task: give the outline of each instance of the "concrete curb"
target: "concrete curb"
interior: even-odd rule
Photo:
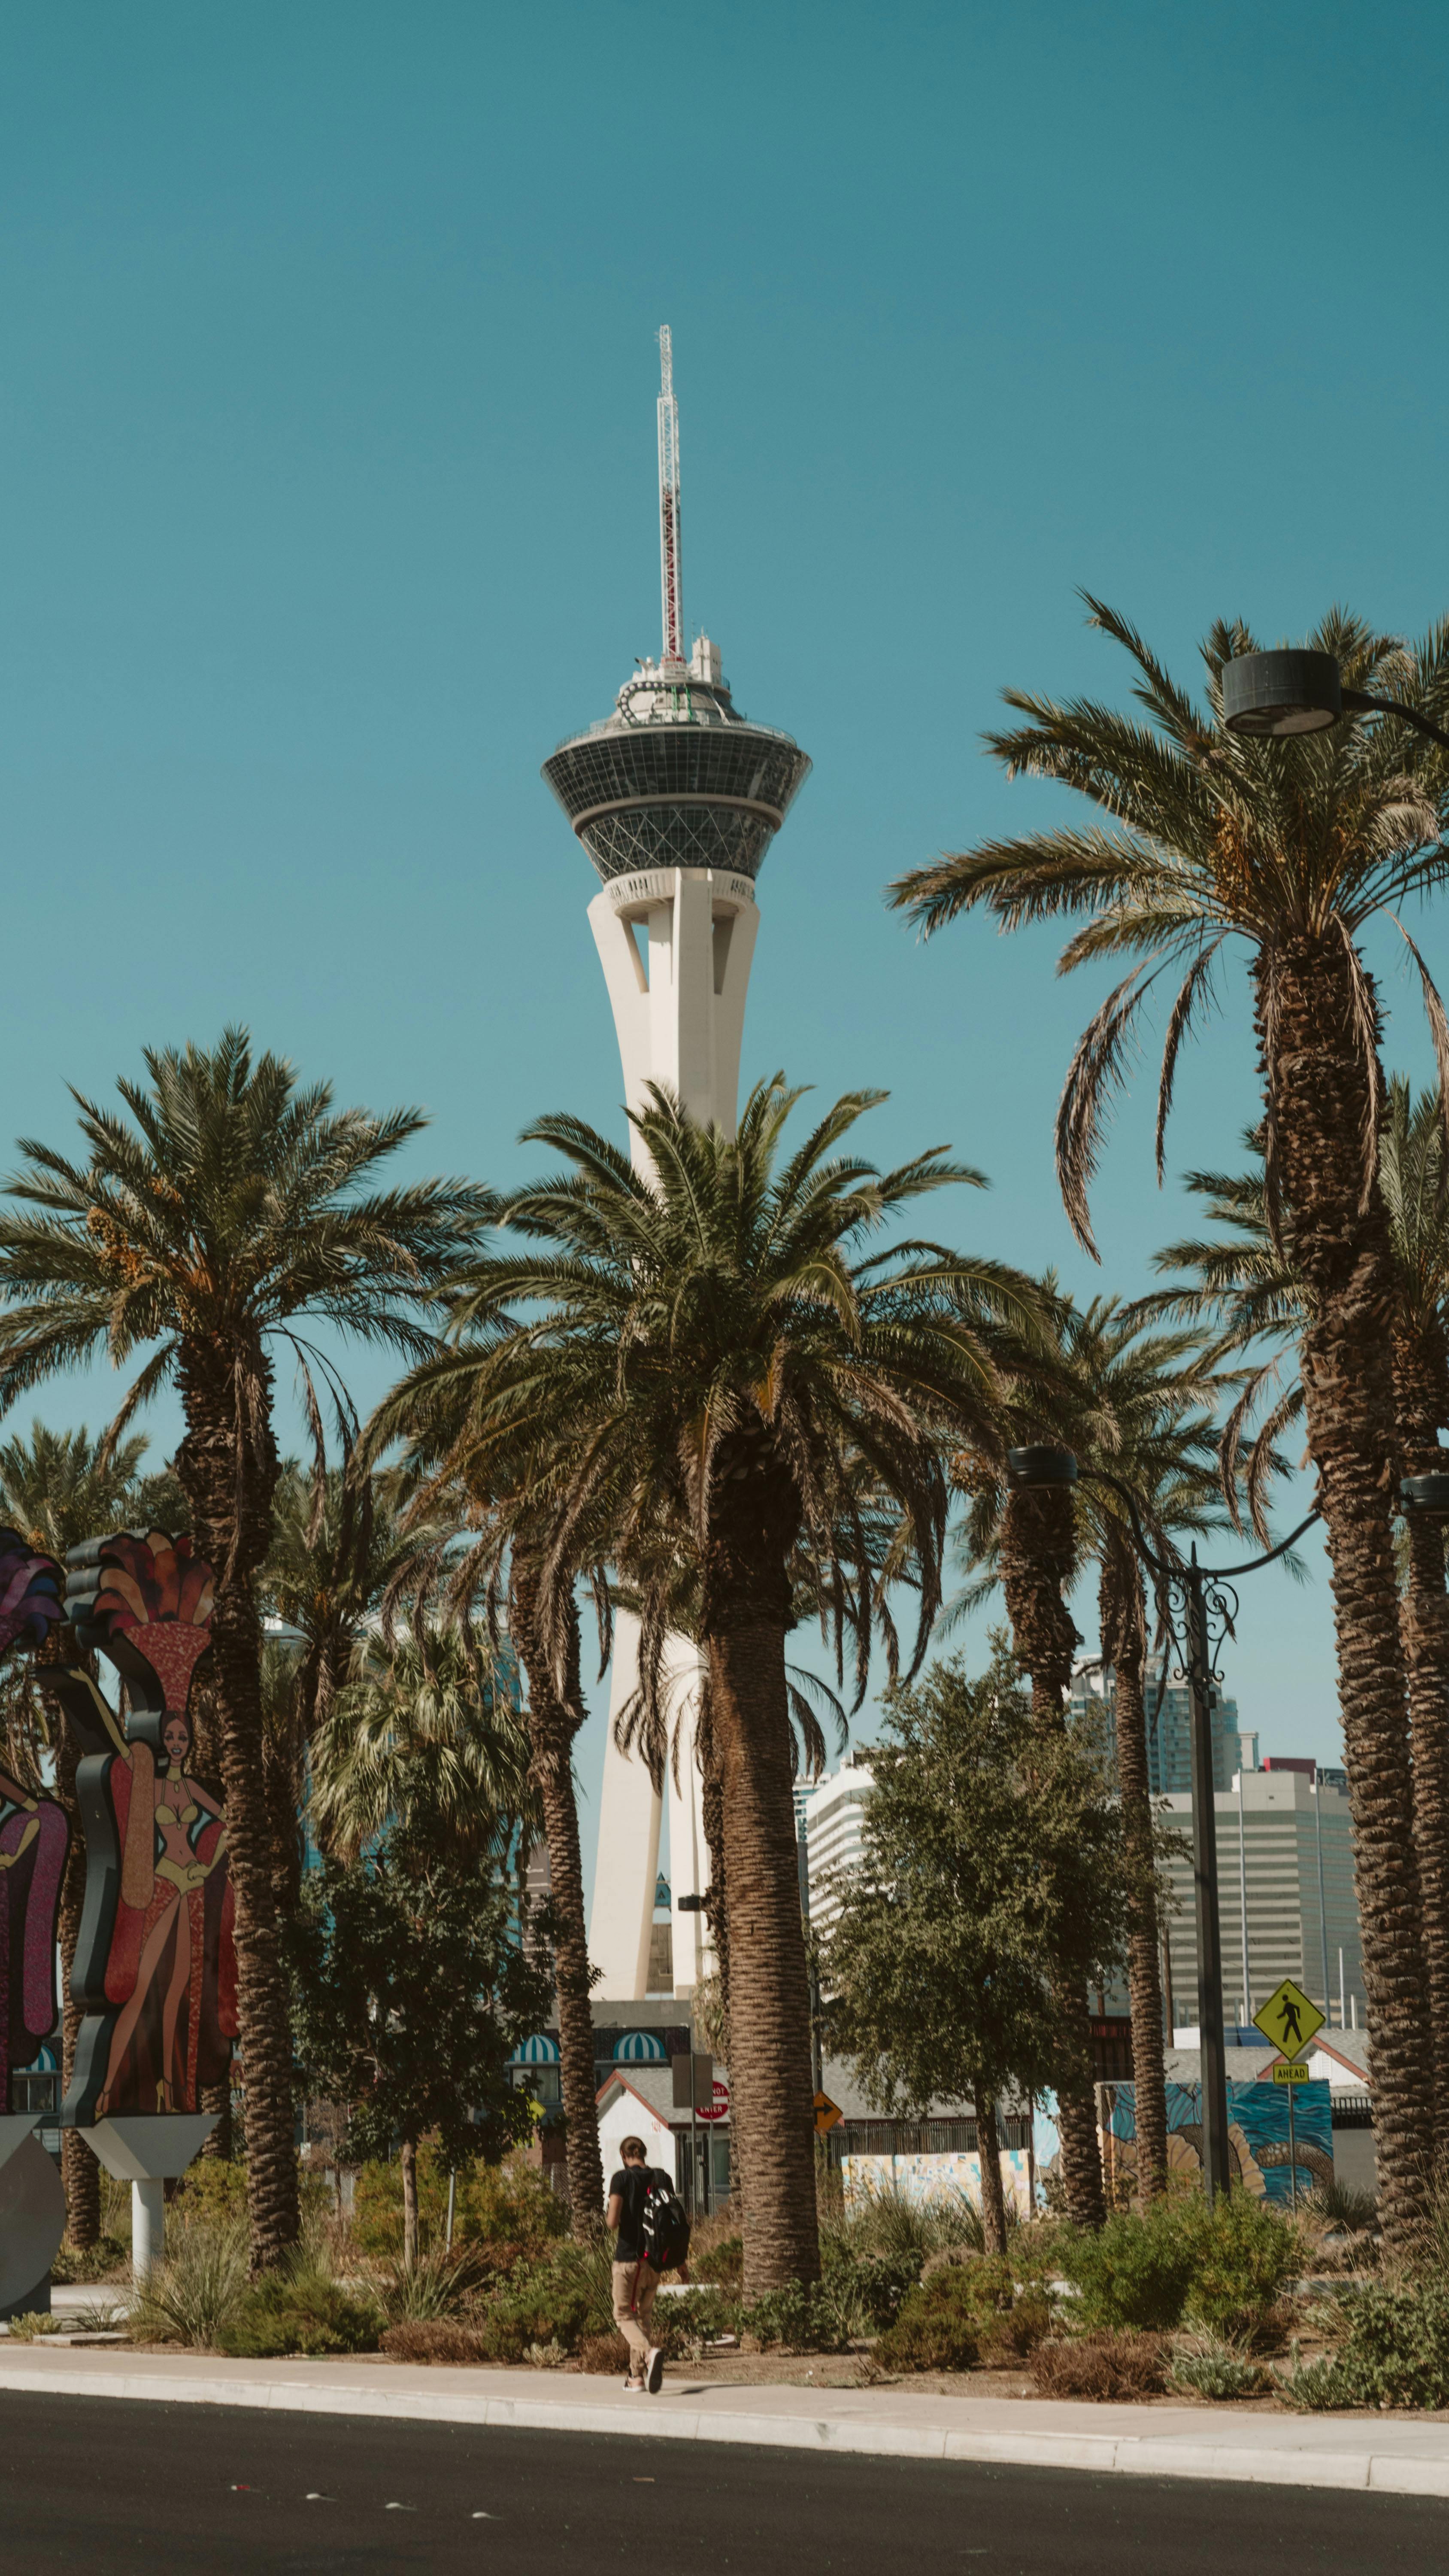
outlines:
[[[1190,2478],[1449,2498],[1449,2428],[1424,2427],[1426,2438],[1443,2433],[1434,2453],[1386,2448],[1226,2442],[1205,2432],[1202,2441],[1173,2432],[1061,2431],[1022,2425],[1021,2431],[896,2422],[885,2416],[780,2413],[570,2401],[564,2398],[497,2396],[447,2385],[443,2372],[426,2388],[232,2377],[212,2373],[114,2368],[67,2369],[54,2365],[0,2362],[0,2391],[69,2395],[561,2432],[579,2432],[894,2457],[942,2459],[1153,2477]],[[1342,2433],[1367,2431],[1370,2418],[1345,2419]],[[1412,2437],[1416,2427],[1394,2426]]]

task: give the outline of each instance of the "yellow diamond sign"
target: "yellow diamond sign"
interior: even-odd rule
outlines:
[[[1286,1977],[1254,2017],[1255,2026],[1290,2060],[1297,2057],[1324,2025],[1325,2015],[1294,1980]]]

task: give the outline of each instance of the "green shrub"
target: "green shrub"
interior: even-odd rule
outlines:
[[[1096,2233],[1063,2228],[1055,2240],[1056,2260],[1080,2294],[1079,2318],[1086,2329],[1169,2331],[1187,2318],[1220,2334],[1245,2331],[1274,2304],[1284,2284],[1302,2264],[1302,2248],[1297,2229],[1268,2205],[1239,2189],[1219,2196],[1211,2208],[1201,2193],[1157,2199],[1144,2213],[1118,2212]]]
[[[611,2265],[604,2249],[562,2246],[551,2260],[529,2267],[520,2267],[492,2294],[481,2324],[489,2356],[503,2362],[525,2362],[534,2346],[557,2345],[564,2355],[576,2351],[585,2336],[613,2330]]]
[[[1263,2367],[1217,2336],[1205,2335],[1175,2353],[1168,2379],[1173,2387],[1218,2401],[1235,2399],[1259,2393],[1264,2385]]]
[[[939,2264],[902,2298],[897,2316],[877,2347],[877,2360],[885,2367],[902,2370],[951,2369],[1002,2365],[1020,2361],[1038,2345],[1050,2329],[1050,2303],[1038,2286],[1017,2283],[1012,2262],[1007,2258],[979,2256],[966,2261]]]
[[[376,2306],[349,2293],[323,2271],[301,2268],[270,2274],[244,2293],[218,2337],[219,2349],[233,2357],[273,2358],[297,2355],[317,2358],[377,2349],[381,2321]]]
[[[1107,2331],[1164,2331],[1180,2324],[1192,2275],[1192,2253],[1176,2216],[1178,2203],[1159,2199],[1143,2214],[1115,2212],[1098,2232],[1061,2227],[1056,2243],[1061,2272],[1079,2293],[1078,2314],[1084,2328]]]
[[[695,2351],[696,2358],[706,2342],[728,2333],[739,2333],[742,2313],[740,2302],[712,2284],[699,2284],[657,2300],[653,2313],[654,2339],[672,2351]]]
[[[729,2236],[710,2248],[696,2259],[691,2257],[690,2269],[695,2279],[700,2283],[735,2289],[741,2285],[743,2276],[743,2240],[741,2236]]]
[[[8,2322],[9,2335],[13,2340],[30,2341],[62,2332],[62,2321],[58,2315],[48,2311],[30,2311],[11,2316]]]
[[[567,2231],[567,2212],[536,2168],[521,2163],[507,2166],[472,2165],[456,2169],[454,2244],[507,2246],[510,2266],[518,2259],[540,2260]],[[357,2178],[351,2230],[359,2252],[374,2257],[401,2256],[403,2245],[402,2162],[395,2160],[364,2164]],[[441,2247],[445,2241],[450,2167],[434,2145],[426,2141],[417,2152],[420,2235],[425,2248]]]
[[[1413,2286],[1373,2285],[1342,2291],[1336,2303],[1345,2333],[1338,2355],[1289,2374],[1275,2373],[1280,2393],[1290,2404],[1315,2410],[1339,2406],[1438,2408],[1449,2406],[1449,2285],[1432,2277]]]
[[[1211,2209],[1200,2194],[1167,2204],[1191,2252],[1192,2266],[1184,2313],[1188,2319],[1221,2336],[1247,2332],[1274,2307],[1285,2285],[1301,2268],[1305,2254],[1298,2227],[1269,2204],[1240,2189],[1219,2196]]]
[[[130,2239],[104,2233],[94,2246],[79,2249],[64,2241],[52,2259],[51,2276],[53,2284],[82,2285],[104,2281],[130,2269]]]
[[[978,2360],[982,2315],[966,2268],[945,2268],[905,2296],[896,2319],[876,2346],[876,2360],[883,2368],[899,2371],[956,2370],[973,2368]]]
[[[189,2225],[199,2221],[223,2227],[246,2219],[248,2207],[247,2176],[243,2166],[222,2158],[202,2157],[197,2158],[187,2171],[167,2212],[168,2225],[176,2221]]]
[[[401,2258],[383,2267],[375,2277],[376,2292],[387,2318],[393,2323],[419,2322],[455,2316],[463,2309],[487,2275],[475,2248],[462,2248],[449,2253],[441,2248],[423,2255],[411,2266]]]

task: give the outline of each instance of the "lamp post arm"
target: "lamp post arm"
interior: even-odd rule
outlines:
[[[1449,736],[1420,712],[1398,701],[1387,700],[1344,687],[1340,693],[1344,711],[1353,713],[1376,712],[1397,716],[1443,747],[1449,748]]]
[[[1317,1507],[1275,1547],[1261,1556],[1227,1568],[1201,1568],[1202,1573],[1209,1579],[1231,1579],[1266,1566],[1285,1553],[1321,1516],[1321,1510]]]

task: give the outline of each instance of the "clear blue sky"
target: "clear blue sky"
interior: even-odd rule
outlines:
[[[417,1167],[519,1176],[518,1129],[548,1106],[619,1124],[617,1055],[585,911],[595,881],[537,774],[554,741],[604,713],[635,655],[657,650],[653,332],[672,323],[683,424],[686,619],[717,637],[742,706],[797,733],[816,769],[764,872],[746,1071],[890,1088],[873,1140],[883,1156],[946,1140],[994,1180],[940,1220],[1003,1257],[1132,1291],[1181,1209],[1150,1177],[1150,1067],[1122,1117],[1097,1196],[1101,1281],[1070,1241],[1051,1177],[1050,1122],[1071,1045],[1101,986],[1052,980],[1053,942],[962,927],[923,952],[880,900],[886,878],[938,850],[1048,814],[1050,790],[1004,783],[978,753],[1001,684],[1119,691],[1119,657],[1083,628],[1079,583],[1127,609],[1182,670],[1216,614],[1295,635],[1336,598],[1410,633],[1446,606],[1446,19],[1431,7],[829,5],[687,13],[334,0],[235,9],[72,0],[8,16],[0,43],[0,774],[8,977],[0,1031],[0,1136],[68,1137],[67,1081],[103,1093],[146,1043],[212,1037],[230,1017],[367,1104],[424,1103],[434,1122]],[[1336,1751],[1326,1589],[1270,1576],[1252,1589],[1228,1678],[1268,1750]],[[1180,1076],[1176,1164],[1230,1160],[1254,1099],[1242,985]],[[1385,942],[1391,1060],[1428,1070],[1415,999]],[[45,1400],[52,1419],[104,1418],[114,1386],[72,1383]]]

